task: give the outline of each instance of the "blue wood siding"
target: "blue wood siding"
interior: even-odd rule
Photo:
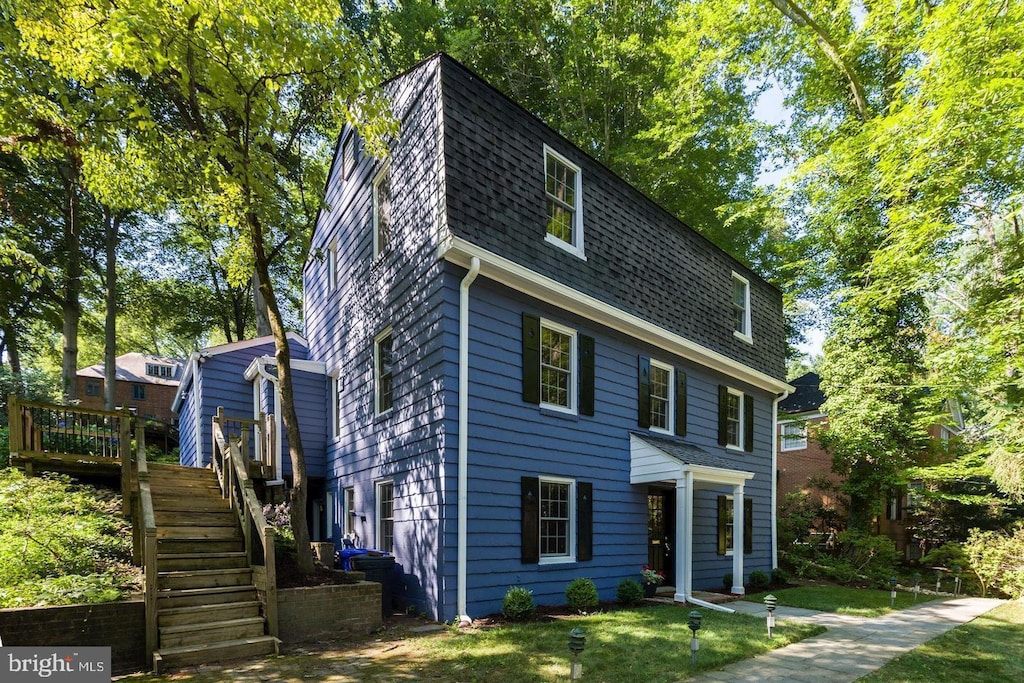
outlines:
[[[325,467],[326,459],[325,448],[329,419],[326,389],[327,377],[322,374],[293,369],[292,373],[294,392],[293,398],[300,428],[307,475],[311,478],[321,478],[325,476]],[[283,476],[290,477],[293,471],[288,449],[289,445],[287,431],[282,438],[283,445],[282,462]],[[273,400],[271,395],[270,404],[272,413]]]
[[[194,434],[195,430],[194,417],[194,393],[196,389],[195,383],[191,383],[189,389],[183,391],[178,416],[179,442],[179,463],[184,466],[196,466],[196,452]]]

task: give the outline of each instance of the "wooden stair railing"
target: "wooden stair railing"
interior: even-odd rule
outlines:
[[[152,667],[152,658],[158,647],[158,618],[157,599],[158,595],[157,538],[157,530],[148,467],[142,435],[142,426],[138,425],[137,431],[138,450],[136,460],[136,475],[138,491],[135,503],[136,512],[133,517],[137,548],[141,546],[142,563],[144,571],[145,635],[147,659]]]
[[[255,492],[253,481],[249,473],[249,445],[248,430],[243,428],[238,439],[230,439],[226,436],[228,423],[240,423],[243,427],[254,426],[258,432],[263,421],[225,416],[222,406],[213,419],[213,454],[212,463],[224,498],[228,499],[232,510],[236,512],[243,534],[246,556],[253,571],[253,581],[263,600],[268,634],[278,637],[277,597],[274,538],[274,528],[267,522],[263,513],[263,507]]]

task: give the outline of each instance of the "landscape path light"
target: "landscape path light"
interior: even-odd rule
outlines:
[[[572,655],[572,661],[570,667],[570,681],[575,681],[579,680],[582,674],[582,663],[578,661],[578,655],[584,651],[586,639],[586,635],[584,631],[577,627],[572,629],[569,635],[568,647]]]
[[[959,596],[961,589],[962,585],[961,580],[961,570],[958,565],[954,565],[952,568],[954,575],[954,597]]]
[[[918,596],[920,589],[920,584],[922,576],[918,571],[913,574],[914,586],[914,602],[917,603]]]
[[[897,579],[895,576],[891,576],[889,580],[890,587],[891,591],[891,608],[894,608],[895,604],[896,594]]]
[[[773,613],[777,605],[777,598],[773,595],[769,593],[763,600],[765,606],[767,610],[767,625],[768,637],[772,639],[772,633],[774,625],[775,625]]]
[[[936,580],[936,585],[935,589],[937,593],[940,591],[941,580],[942,574],[942,569],[938,567],[935,568]]]
[[[691,642],[691,666],[695,666],[697,662],[697,653],[699,649],[699,645],[697,633],[701,626],[702,614],[696,610],[692,610],[688,616],[688,624],[692,633]]]

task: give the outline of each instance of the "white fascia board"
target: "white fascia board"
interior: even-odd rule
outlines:
[[[641,340],[758,388],[777,393],[794,390],[788,384],[674,333],[520,265],[460,238],[452,236],[439,246],[439,257],[468,269],[472,257],[480,258],[480,274],[515,290]]]
[[[259,372],[259,365],[274,367],[276,369],[277,362],[275,357],[267,355],[254,358],[244,372],[244,378],[249,381],[253,380]],[[290,360],[290,366],[292,369],[316,374],[327,375],[326,363],[317,361],[297,360]]]
[[[192,374],[193,361],[199,358],[199,352],[193,351],[186,360],[184,370],[174,397],[171,404],[171,411],[178,414],[184,391],[190,382]]]
[[[754,477],[754,473],[740,470],[731,470],[707,466],[689,464],[683,466],[683,470],[692,472],[694,481],[698,482],[731,485],[741,485],[746,481]]]

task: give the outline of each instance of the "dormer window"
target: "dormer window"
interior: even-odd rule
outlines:
[[[174,369],[172,366],[159,364],[147,363],[146,366],[146,373],[148,376],[160,378],[172,379],[174,374]]]
[[[747,342],[752,343],[750,312],[750,289],[748,280],[734,272],[732,276],[732,316],[735,336]]]
[[[584,258],[582,210],[582,184],[580,168],[545,145],[545,184],[547,217],[546,240],[582,258]]]

